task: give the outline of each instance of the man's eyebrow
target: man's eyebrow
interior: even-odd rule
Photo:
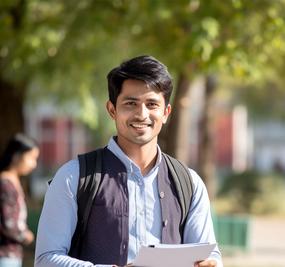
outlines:
[[[135,97],[127,96],[122,99],[125,101],[138,101],[139,99]]]
[[[140,99],[136,97],[128,96],[127,96],[123,98],[123,101],[140,101]],[[155,98],[147,98],[146,101],[149,102],[159,102],[159,99]]]
[[[148,98],[147,101],[152,102],[160,102],[160,100],[156,98]]]

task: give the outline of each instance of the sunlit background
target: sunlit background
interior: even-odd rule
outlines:
[[[161,147],[170,154],[182,160],[199,173],[205,182],[211,198],[215,230],[224,258],[225,267],[254,267],[258,266],[285,267],[285,261],[285,207],[285,59],[285,0],[79,0],[0,0],[0,151],[13,133],[23,131],[36,138],[40,145],[41,153],[38,169],[25,182],[29,212],[29,223],[35,233],[44,194],[47,188],[46,182],[60,165],[80,153],[104,146],[114,131],[114,126],[104,110],[107,97],[106,73],[124,60],[137,55],[148,54],[154,56],[167,65],[172,76],[175,87],[172,99],[173,113],[159,140]],[[25,251],[24,267],[33,266],[33,245]]]

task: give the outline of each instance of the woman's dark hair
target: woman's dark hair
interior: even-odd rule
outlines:
[[[117,67],[111,70],[107,76],[108,84],[109,99],[115,107],[118,96],[121,92],[123,82],[128,79],[140,80],[145,82],[149,86],[152,88],[157,89],[158,92],[162,92],[165,100],[166,106],[169,102],[169,101],[173,87],[172,83],[172,79],[168,71],[166,66],[153,57],[145,55],[143,55],[131,59],[122,63]]]
[[[15,155],[21,155],[33,149],[34,148],[38,147],[38,146],[37,142],[33,139],[27,136],[22,133],[17,133],[10,139],[0,159],[0,171],[6,170],[10,167],[12,162]]]

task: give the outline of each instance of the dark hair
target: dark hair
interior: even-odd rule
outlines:
[[[121,92],[123,82],[128,79],[132,79],[144,81],[147,85],[156,90],[163,93],[166,105],[170,102],[169,101],[173,87],[172,83],[172,79],[168,71],[166,66],[153,57],[145,55],[143,55],[131,59],[122,63],[117,67],[111,70],[107,76],[108,84],[109,99],[115,107],[118,96]]]
[[[6,170],[10,167],[12,162],[15,155],[21,155],[33,149],[34,148],[38,147],[38,146],[37,142],[33,139],[21,133],[17,133],[10,139],[0,159],[0,171]]]

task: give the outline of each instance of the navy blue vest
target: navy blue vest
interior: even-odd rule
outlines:
[[[104,149],[102,172],[102,180],[97,193],[92,207],[85,234],[79,259],[90,261],[94,264],[116,264],[123,267],[127,262],[128,249],[129,229],[128,223],[129,219],[129,204],[127,182],[127,174],[126,169],[122,162],[111,152],[108,149]],[[162,243],[177,244],[182,243],[181,230],[179,228],[181,217],[181,210],[177,196],[176,190],[169,173],[164,158],[159,166],[158,177],[158,187],[161,205],[162,231],[161,235],[162,239]]]

